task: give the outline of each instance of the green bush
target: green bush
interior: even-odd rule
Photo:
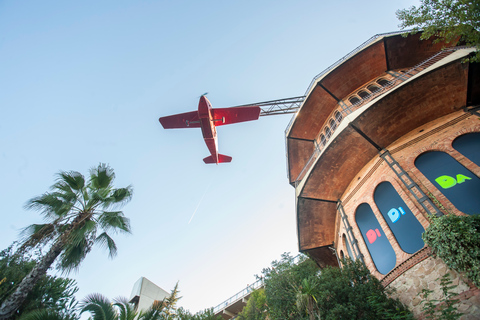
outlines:
[[[281,261],[274,261],[271,267],[263,270],[265,282],[265,290],[268,320],[302,320],[319,319],[326,320],[349,319],[375,320],[380,319],[384,320],[413,319],[412,314],[397,300],[389,298],[384,288],[378,279],[371,275],[369,271],[363,263],[359,261],[343,260],[343,268],[333,267],[327,267],[320,270],[314,261],[306,257],[302,257],[299,263],[295,263],[293,258],[287,254],[284,254]],[[306,298],[313,305],[303,304],[301,309],[299,303]],[[245,317],[246,320],[256,320],[257,318]]]
[[[425,243],[432,248],[434,253],[445,262],[448,267],[459,272],[465,272],[468,278],[478,287],[480,283],[480,215],[466,216],[456,216],[452,214],[448,214],[441,217],[432,217],[430,221],[430,225],[422,236]]]
[[[266,303],[266,299],[265,290],[262,288],[254,291],[250,296],[246,305],[243,309],[238,315],[238,320],[263,320],[267,318],[266,310],[267,308]]]

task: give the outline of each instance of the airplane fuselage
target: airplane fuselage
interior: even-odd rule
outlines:
[[[207,164],[230,163],[233,157],[218,153],[217,135],[216,126],[219,126],[248,121],[257,120],[261,110],[259,106],[243,106],[227,108],[213,108],[208,99],[204,95],[199,98],[198,110],[159,118],[160,122],[165,129],[186,128],[201,128],[202,133],[204,140],[211,155],[202,160]]]
[[[211,110],[212,108],[211,104],[205,96],[201,96],[198,107],[198,114],[201,128],[204,140],[215,162],[218,163],[218,155],[217,136],[215,124],[213,119]]]

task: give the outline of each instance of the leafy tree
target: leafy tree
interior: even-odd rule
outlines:
[[[397,18],[401,21],[400,28],[405,28],[414,27],[413,32],[423,31],[420,39],[427,39],[433,36],[438,37],[440,41],[451,42],[459,37],[469,46],[473,46],[477,48],[476,55],[469,60],[472,61],[480,61],[480,0],[420,0],[421,3],[419,7],[412,6],[412,8],[400,10],[396,11]]]
[[[413,319],[411,314],[398,300],[394,300],[388,297],[380,281],[370,274],[369,270],[360,261],[343,260],[343,268],[329,267],[320,270],[312,260],[305,257],[301,258],[299,263],[294,263],[294,259],[287,254],[283,254],[281,262],[274,261],[271,268],[264,269],[266,298],[268,318],[272,320],[281,319],[321,319],[325,320],[342,319]]]
[[[176,306],[177,304],[179,299],[181,299],[181,296],[179,296],[178,281],[175,286],[172,290],[170,295],[164,299],[163,303],[164,309],[163,313],[164,312],[167,317],[173,317],[176,313]]]
[[[90,170],[90,176],[87,182],[83,175],[76,171],[60,172],[56,182],[52,187],[52,191],[27,201],[26,208],[40,211],[48,222],[44,224],[34,224],[24,229],[25,240],[23,244],[23,249],[48,246],[48,252],[41,257],[30,272],[19,284],[15,290],[3,302],[0,308],[0,320],[8,319],[20,308],[23,302],[39,280],[58,258],[58,267],[66,273],[77,268],[95,243],[108,249],[110,257],[115,257],[117,250],[115,243],[107,232],[123,232],[130,233],[129,220],[124,216],[122,211],[109,211],[109,209],[123,205],[131,199],[132,193],[131,186],[117,189],[112,186],[115,176],[114,171],[108,165],[102,164]]]
[[[55,314],[63,319],[72,318],[76,318],[74,310],[76,303],[74,295],[78,290],[75,281],[71,279],[44,275],[39,280],[35,285],[22,304],[11,318],[17,319],[30,312],[44,309],[48,309],[50,315]],[[2,303],[11,292],[15,290],[18,285],[27,274],[35,267],[36,262],[30,255],[23,255],[14,251],[14,245],[0,252],[0,279],[4,279],[0,286],[0,303]]]
[[[464,216],[457,216],[453,214],[450,214],[439,217],[432,217],[429,226],[422,237],[426,244],[432,248],[435,254],[445,262],[448,267],[459,272],[465,272],[468,277],[477,287],[480,286],[480,215]]]
[[[73,314],[67,314],[47,309],[42,309],[38,310],[35,310],[25,314],[21,316],[20,320],[77,320],[78,318]]]
[[[378,279],[371,275],[369,271],[364,264],[359,261],[343,260],[343,268],[328,267],[323,269],[318,278],[318,290],[316,295],[320,312],[321,318],[326,320],[341,319],[413,319],[412,316],[404,306],[397,300],[392,299],[387,296],[384,288]]]
[[[296,302],[297,300],[297,290],[303,279],[309,279],[315,276],[319,272],[319,268],[314,261],[302,255],[298,264],[293,257],[287,253],[284,253],[280,261],[273,261],[271,267],[263,270],[262,273],[264,277],[265,287],[266,301],[268,308],[268,314],[270,319],[294,319],[296,320],[308,318],[303,311],[298,310]]]
[[[267,310],[265,289],[261,288],[260,289],[253,291],[248,300],[246,305],[241,312],[237,316],[238,320],[265,320],[267,317]]]
[[[177,314],[176,319],[181,320],[220,320],[224,319],[220,316],[216,316],[213,311],[213,309],[206,309],[195,314],[192,314],[188,311],[181,307],[177,310]]]
[[[177,283],[169,296],[160,301],[155,301],[149,309],[140,311],[136,310],[134,304],[129,303],[127,299],[123,297],[117,298],[112,302],[106,297],[97,293],[92,294],[86,297],[80,304],[81,314],[85,312],[90,312],[92,320],[164,320],[177,319],[176,312],[176,304],[181,297],[178,296],[179,292]]]

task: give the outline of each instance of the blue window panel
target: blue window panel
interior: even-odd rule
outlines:
[[[455,149],[480,167],[480,133],[470,133],[461,136],[455,139],[452,144],[453,148]]]
[[[464,167],[448,154],[438,151],[422,153],[415,161],[415,165],[421,172],[426,177],[439,189],[458,210],[471,215],[480,213],[480,179],[470,171]]]
[[[424,243],[422,238],[422,234],[425,230],[408,207],[390,182],[382,182],[376,187],[374,194],[374,200],[378,208],[395,237],[401,249],[407,253],[412,254],[416,252],[424,247]]]
[[[386,274],[394,268],[396,263],[396,255],[391,245],[382,229],[371,208],[366,202],[357,207],[355,219],[366,245],[372,259],[378,271],[382,274]]]

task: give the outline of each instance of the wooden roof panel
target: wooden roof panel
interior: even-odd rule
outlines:
[[[288,158],[289,182],[293,184],[310,158],[314,151],[314,142],[312,141],[299,139],[287,138]]]
[[[300,196],[304,197],[336,201],[341,197],[350,182],[364,165],[373,157],[378,154],[378,150],[374,148],[371,144],[351,127],[346,127],[323,152],[314,167],[308,178]]]
[[[385,43],[389,70],[394,70],[399,69],[410,68],[427,59],[447,46],[454,46],[457,42],[446,45],[444,42],[434,43],[434,37],[426,40],[420,40],[421,33],[405,37],[398,35],[391,37],[385,37]]]
[[[336,212],[336,203],[321,201],[312,199],[298,198],[298,207],[297,224],[299,239],[299,247],[301,251],[332,244],[334,240]]]
[[[468,64],[457,61],[433,71],[397,89],[372,106],[354,121],[354,125],[358,128],[380,147],[385,148],[396,140],[412,130],[433,120],[461,109],[465,106],[467,98]]]
[[[350,93],[378,76],[387,71],[387,66],[383,41],[380,41],[363,50],[336,68],[336,69],[321,80],[321,84],[339,100],[346,98]]]
[[[325,122],[332,111],[336,107],[337,102],[329,93],[317,85],[304,103],[299,114],[298,114],[292,127],[289,133],[289,137],[290,137],[308,140],[314,140]]]

